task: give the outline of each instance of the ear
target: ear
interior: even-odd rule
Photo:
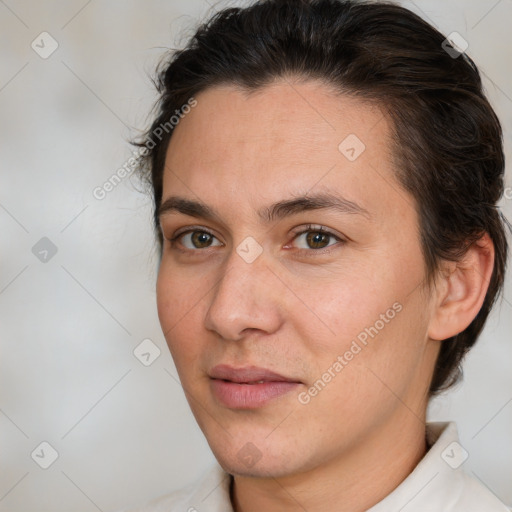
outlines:
[[[494,263],[494,244],[486,232],[482,237],[471,246],[461,260],[457,262],[451,262],[445,261],[442,266],[441,276],[436,285],[434,308],[429,325],[428,334],[431,339],[441,341],[458,334],[468,327],[480,310],[484,301],[492,274]]]

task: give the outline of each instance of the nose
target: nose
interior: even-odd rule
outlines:
[[[269,269],[262,253],[255,261],[248,263],[234,250],[221,270],[213,290],[205,318],[205,328],[217,333],[225,340],[240,340],[252,330],[263,332],[269,334],[278,330],[282,322],[283,303],[278,298],[283,296],[279,279]]]

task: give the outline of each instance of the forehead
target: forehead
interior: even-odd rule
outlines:
[[[277,155],[290,149],[298,155],[313,147],[319,142],[325,142],[324,151],[338,151],[338,145],[344,136],[351,134],[357,135],[361,139],[374,139],[385,138],[389,132],[386,119],[378,106],[344,94],[335,94],[333,89],[318,81],[293,82],[281,80],[259,89],[247,92],[233,85],[222,85],[208,89],[197,96],[197,106],[176,128],[173,138],[180,138],[178,134],[189,135],[192,130],[197,137],[203,136],[201,152],[188,155],[196,158],[206,157],[205,150],[211,153],[214,149],[225,156],[226,145],[218,146],[217,142],[232,143],[230,155],[237,149],[246,150],[263,142]],[[304,151],[297,147],[298,143],[305,144]],[[287,158],[293,157],[287,153]]]
[[[205,201],[209,198],[218,205],[223,199],[232,203],[255,203],[263,198],[276,201],[292,195],[312,191],[340,191],[347,199],[363,198],[366,203],[372,204],[390,194],[397,194],[389,141],[390,131],[388,121],[379,107],[344,94],[334,94],[333,90],[318,81],[295,82],[282,80],[249,93],[229,84],[207,89],[196,97],[197,106],[180,121],[173,134],[167,152],[164,174],[164,200],[166,195],[196,196]]]

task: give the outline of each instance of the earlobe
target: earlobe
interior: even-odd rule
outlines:
[[[486,233],[470,247],[459,262],[445,262],[440,281],[436,287],[434,308],[429,326],[428,334],[431,339],[441,341],[457,335],[468,327],[480,310],[485,299],[494,266],[494,245],[488,234]]]

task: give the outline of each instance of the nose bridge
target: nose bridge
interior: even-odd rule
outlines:
[[[255,241],[245,239],[239,246],[234,249],[223,267],[222,272],[215,283],[213,293],[205,319],[206,328],[218,332],[224,339],[239,339],[242,332],[248,328],[270,331],[277,328],[279,320],[278,313],[279,308],[275,307],[272,296],[273,284],[268,282],[272,275],[266,267],[266,262],[261,249],[256,246]]]

